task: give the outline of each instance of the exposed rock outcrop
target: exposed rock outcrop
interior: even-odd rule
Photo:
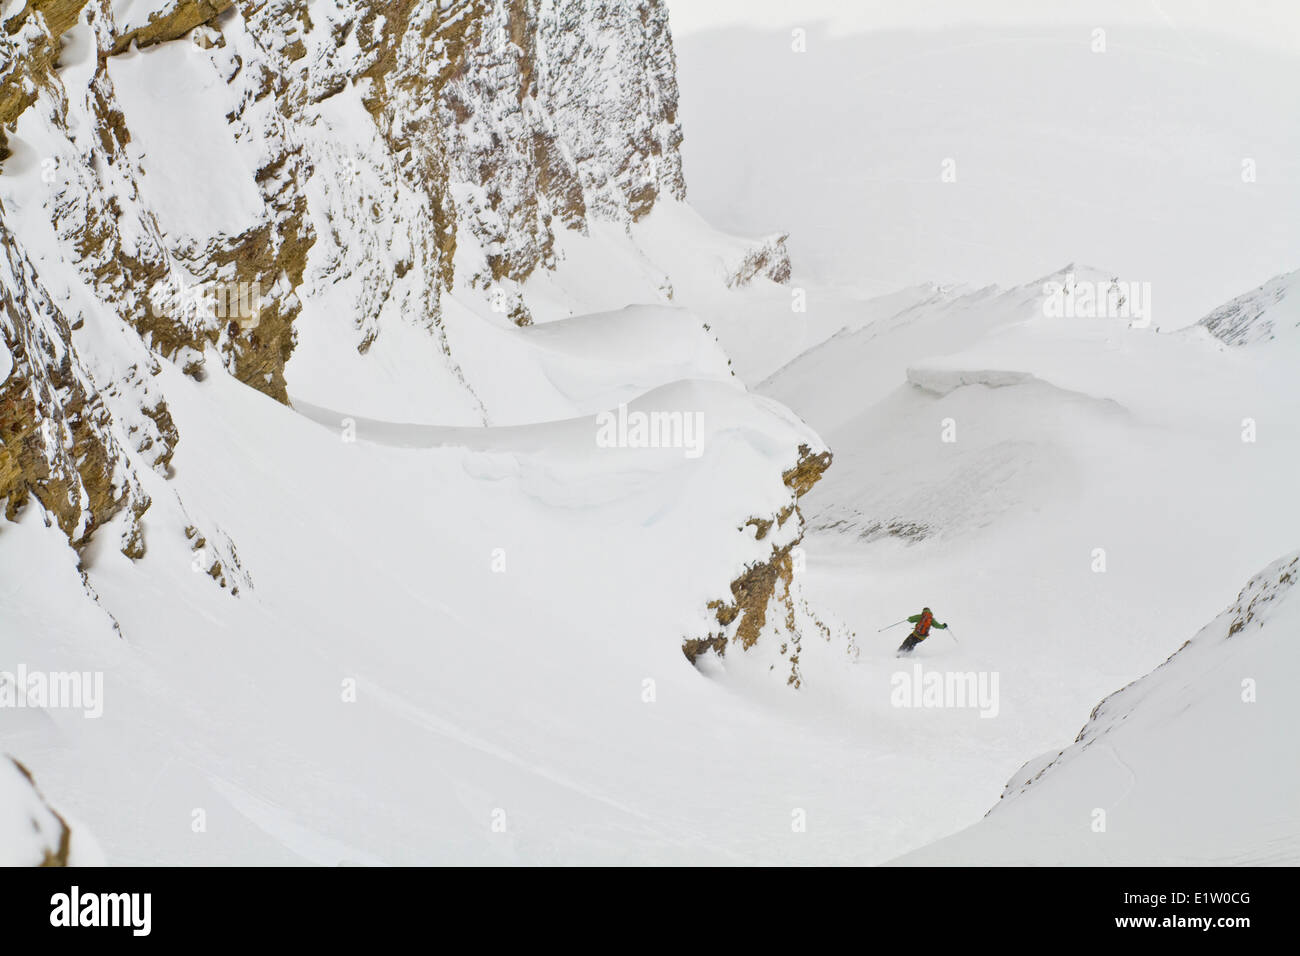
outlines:
[[[235,0],[178,0],[178,2],[163,4],[157,9],[147,11],[145,22],[140,24],[128,23],[119,24],[119,30],[113,44],[112,53],[117,54],[125,51],[133,43],[143,48],[159,43],[180,38],[196,27],[209,23],[232,6]]]
[[[552,265],[556,229],[584,231],[594,219],[630,223],[646,215],[661,196],[684,199],[674,57],[666,9],[659,3],[595,3],[578,0],[510,0],[488,5],[480,21],[476,39],[440,97],[442,125],[447,129],[450,177],[458,204],[460,226],[482,251],[480,262],[470,261],[470,283],[491,289],[501,282],[520,283],[538,268]],[[512,305],[520,305],[517,290],[511,288]]]
[[[767,238],[747,253],[740,262],[729,270],[725,284],[730,288],[742,287],[752,282],[756,277],[763,276],[780,284],[788,282],[791,276],[792,267],[786,244],[789,234],[778,234]]]
[[[64,818],[48,804],[37,789],[31,773],[15,759],[0,754],[0,866],[25,866],[60,867],[69,865],[73,833]]]
[[[755,527],[755,541],[766,542],[793,519],[796,524],[781,539],[781,543],[772,542],[768,557],[749,565],[730,585],[731,598],[711,601],[708,606],[720,628],[702,637],[688,638],[683,643],[683,653],[693,664],[701,653],[712,650],[722,657],[730,644],[739,644],[742,650],[750,650],[766,632],[780,642],[779,651],[789,662],[790,668],[787,683],[797,688],[802,682],[799,664],[803,631],[796,619],[800,615],[807,617],[820,632],[829,637],[829,630],[797,596],[795,554],[803,539],[803,518],[798,505],[799,499],[813,487],[833,461],[831,451],[814,452],[808,445],[802,445],[797,462],[781,476],[791,495],[790,504],[771,518],[750,518],[745,527]]]
[[[114,425],[90,375],[73,346],[70,322],[40,281],[30,260],[20,251],[6,225],[4,208],[0,205],[0,344],[8,354],[6,374],[0,381],[0,500],[6,501],[5,516],[12,519],[31,497],[37,499],[75,546],[86,543],[95,529],[125,509],[130,516],[121,548],[132,558],[144,553],[138,520],[150,504],[114,431]],[[170,455],[169,417],[164,405],[154,409],[160,429],[143,439],[156,448],[155,461]]]

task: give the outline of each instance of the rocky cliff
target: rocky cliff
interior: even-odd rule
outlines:
[[[34,495],[77,544],[125,507],[138,516],[148,505],[121,447],[128,443],[164,472],[177,438],[163,397],[149,391],[151,357],[176,363],[197,379],[214,360],[247,385],[287,403],[285,372],[305,303],[344,288],[358,351],[365,352],[394,315],[422,325],[443,344],[448,374],[464,380],[442,330],[440,300],[456,279],[458,244],[466,282],[503,299],[517,324],[532,320],[519,283],[550,264],[556,229],[584,231],[593,220],[631,222],[647,214],[660,196],[683,197],[673,51],[661,3],[558,0],[456,0],[442,3],[185,0],[6,2],[0,17],[0,175],[24,177],[36,186],[20,210],[0,209],[3,232],[3,329],[10,367],[0,389],[0,492],[10,512]],[[95,382],[69,331],[83,320],[86,298],[136,332],[149,350],[114,363],[119,383]],[[136,554],[143,545],[133,532],[123,548]],[[55,290],[41,283],[46,271],[57,273]]]
[[[168,477],[181,435],[158,381],[163,362],[199,382],[220,373],[290,405],[286,371],[305,325],[341,318],[353,352],[363,355],[391,328],[414,326],[436,342],[440,376],[485,425],[483,361],[467,374],[444,318],[445,299],[453,292],[490,303],[506,327],[532,324],[527,280],[556,267],[560,236],[589,237],[598,224],[630,232],[661,203],[685,200],[674,56],[666,9],[658,0],[416,0],[308,2],[304,0],[10,0],[0,12],[0,276],[0,494],[10,518],[34,498],[80,550],[110,521],[121,525],[120,551],[136,559],[146,552],[142,517]],[[748,648],[757,638],[773,599],[792,607],[789,520],[801,495],[830,461],[807,450],[789,473],[790,508],[754,519],[759,550],[775,540],[770,558],[747,568],[717,608],[718,624]],[[251,585],[220,526],[202,526],[179,500],[168,501],[200,563],[221,586]],[[784,236],[772,236],[720,266],[718,288],[790,278]]]

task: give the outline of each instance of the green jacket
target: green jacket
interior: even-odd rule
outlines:
[[[940,629],[947,629],[948,625],[935,621],[932,612],[929,616],[929,620],[922,625],[922,619],[927,616],[924,612],[907,617],[907,622],[917,625],[913,630],[923,636],[928,635],[928,631],[931,626]]]

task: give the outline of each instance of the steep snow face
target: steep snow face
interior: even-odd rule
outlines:
[[[111,60],[108,73],[132,138],[127,150],[148,170],[140,182],[141,201],[155,213],[161,233],[177,246],[206,243],[211,236],[235,236],[257,224],[265,203],[257,185],[257,157],[241,149],[233,137],[221,135],[228,124],[224,114],[232,105],[223,78],[214,70],[211,56],[193,43],[163,43],[142,51],[133,48]],[[194,183],[204,183],[205,189],[195,190]]]
[[[973,343],[994,328],[1041,315],[1043,282],[1036,282],[1005,291],[992,287],[972,291],[923,285],[867,301],[847,315],[836,312],[830,325],[820,307],[813,310],[822,324],[809,348],[795,356],[764,363],[777,366],[756,385],[762,392],[785,403],[821,429],[832,431],[906,382],[908,365],[940,349],[955,350]],[[853,380],[853,390],[821,387],[824,382]]]
[[[565,397],[566,389],[591,389],[594,375],[609,384],[608,394],[629,394],[646,383],[659,384],[672,368],[682,377],[730,378],[733,370],[711,318],[721,310],[756,305],[769,310],[783,306],[789,296],[768,277],[757,277],[745,289],[728,289],[725,279],[754,246],[753,242],[713,231],[688,205],[667,199],[636,223],[592,222],[588,235],[566,230],[556,239],[554,269],[537,270],[520,286],[536,324],[519,328],[509,317],[509,298],[498,288],[486,297],[468,282],[459,282],[441,302],[443,341],[406,322],[395,305],[386,305],[394,320],[361,358],[351,344],[356,334],[346,326],[347,281],[321,283],[322,300],[309,295],[299,346],[287,372],[294,401],[352,412],[371,418],[454,425],[535,423],[595,409]],[[456,376],[430,375],[428,370],[444,368],[449,354],[455,357]],[[593,316],[605,316],[619,332],[609,334]],[[562,328],[547,332],[545,326],[559,322]],[[584,364],[578,359],[584,351],[592,356]],[[569,382],[552,380],[552,371]]]
[[[1291,731],[1300,717],[1296,696],[1274,679],[1300,667],[1300,602],[1293,596],[1300,577],[1300,553],[1292,553],[1272,563],[1248,581],[1236,601],[1154,671],[1102,700],[1071,746],[1028,763],[1008,783],[1002,799],[979,824],[897,861],[909,865],[957,864],[1004,865],[1296,865],[1300,860],[1300,762]]]
[[[1256,289],[1232,300],[1202,319],[1198,324],[1216,337],[1231,345],[1249,345],[1257,343],[1290,342],[1300,333],[1300,272],[1294,272],[1273,279]]]

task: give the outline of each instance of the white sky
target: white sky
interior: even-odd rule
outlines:
[[[1300,51],[1300,0],[667,0],[674,32],[684,34],[722,26],[744,25],[763,28],[786,28],[828,20],[835,28],[847,31],[909,28],[918,29],[980,24],[990,25],[1085,24],[1104,26],[1119,24],[1169,24],[1181,29],[1225,33],[1239,39]]]

